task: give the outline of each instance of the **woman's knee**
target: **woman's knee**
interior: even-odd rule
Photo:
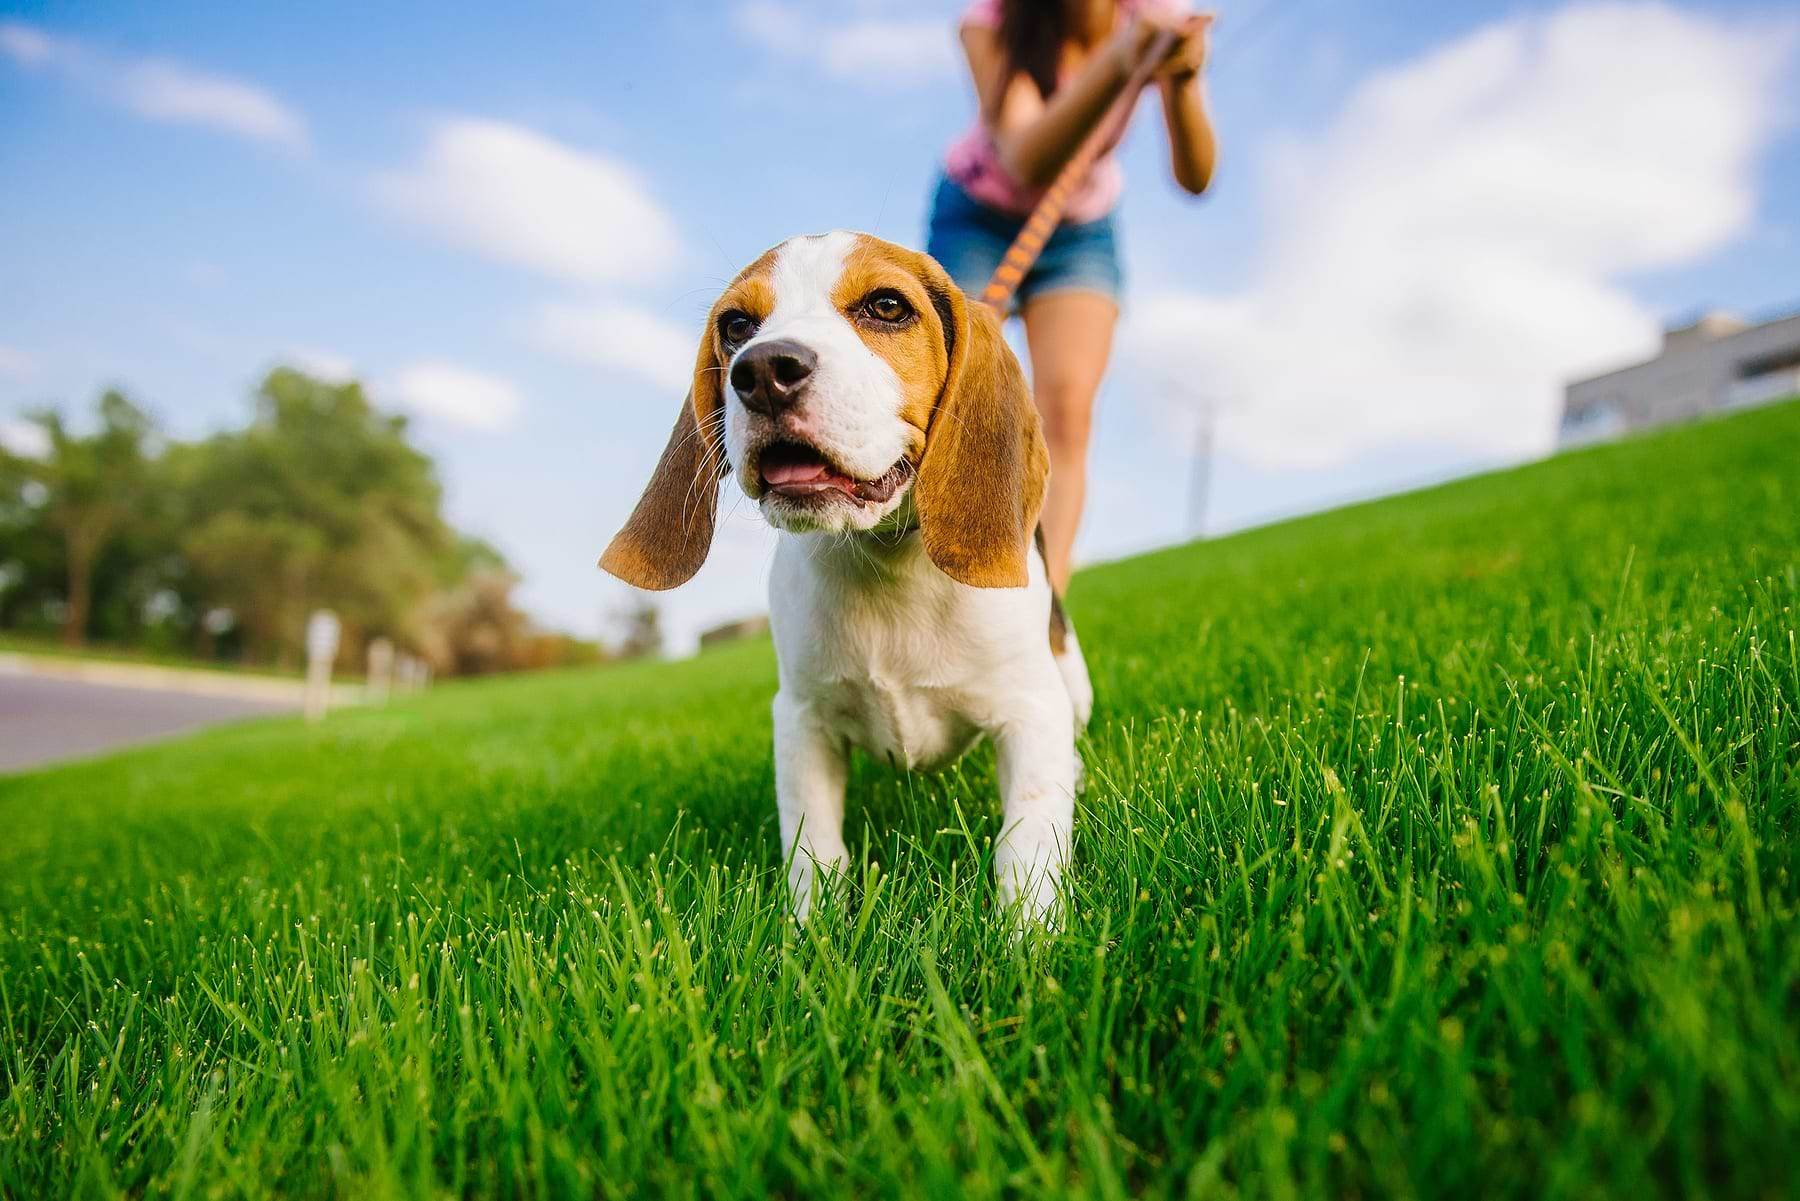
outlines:
[[[1084,452],[1091,437],[1092,427],[1094,391],[1087,389],[1053,384],[1036,389],[1036,398],[1045,437],[1053,453],[1060,451]]]

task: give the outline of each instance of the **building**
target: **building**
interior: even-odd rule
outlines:
[[[700,649],[705,649],[746,638],[755,637],[767,633],[769,626],[766,615],[755,615],[710,628],[699,634]]]
[[[1707,313],[1694,322],[1666,331],[1661,353],[1650,361],[1567,385],[1559,442],[1565,447],[1582,445],[1719,411],[1764,403],[1800,393],[1800,314],[1754,325],[1726,313]]]

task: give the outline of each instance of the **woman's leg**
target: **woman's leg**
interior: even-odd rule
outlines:
[[[1102,292],[1065,289],[1033,297],[1023,308],[1035,401],[1041,417],[1051,463],[1050,485],[1042,519],[1050,579],[1059,593],[1065,590],[1070,576],[1072,552],[1085,500],[1088,450],[1095,400],[1108,360],[1118,312],[1115,302]]]

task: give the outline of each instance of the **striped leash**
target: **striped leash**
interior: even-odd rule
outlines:
[[[1062,218],[1071,195],[1120,128],[1128,121],[1140,94],[1176,43],[1177,33],[1166,30],[1161,32],[1099,123],[1055,177],[1009,247],[978,299],[1004,315],[1016,290],[1037,259]]]

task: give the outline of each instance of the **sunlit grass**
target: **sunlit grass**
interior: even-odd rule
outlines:
[[[1085,573],[1071,598],[1099,687],[1067,930],[1035,949],[1014,946],[996,916],[986,863],[998,822],[988,753],[937,779],[861,764],[851,783],[856,876],[799,935],[783,921],[767,737],[773,658],[761,642],[690,661],[449,687],[387,710],[343,713],[319,729],[265,722],[0,784],[0,1195],[1060,1196],[1065,1195],[1791,1196],[1800,1166],[1800,936],[1795,930],[1800,781],[1800,405],[1788,405]]]

